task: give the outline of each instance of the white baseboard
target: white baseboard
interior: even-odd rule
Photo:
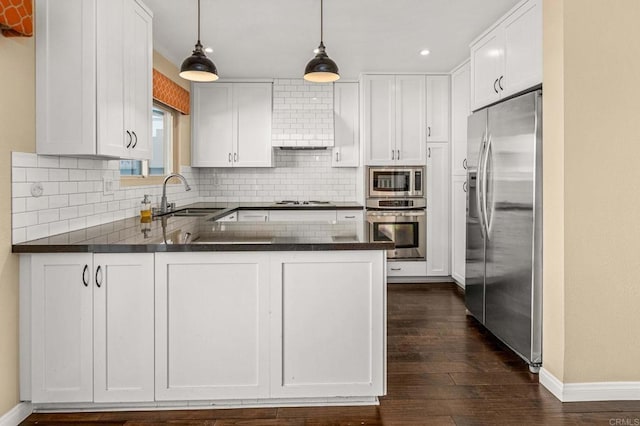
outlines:
[[[0,426],[14,426],[18,425],[28,417],[33,411],[32,404],[27,402],[21,402],[14,407],[9,411],[0,417]]]
[[[565,384],[545,369],[541,368],[539,376],[539,382],[562,402],[612,401],[625,400],[640,400],[640,382],[601,382],[579,383],[571,383]]]

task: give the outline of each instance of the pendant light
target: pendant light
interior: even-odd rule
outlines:
[[[325,51],[325,47],[323,41],[323,0],[321,0],[321,20],[320,43],[315,57],[306,65],[304,79],[311,82],[323,83],[337,81],[340,77],[338,67],[334,61],[329,58]]]
[[[198,34],[196,44],[191,56],[185,59],[181,66],[179,76],[185,79],[196,82],[210,82],[218,79],[217,70],[214,64],[206,55],[203,49],[200,39],[200,0],[198,0]]]

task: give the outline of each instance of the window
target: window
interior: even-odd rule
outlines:
[[[141,177],[152,176],[163,176],[173,171],[172,163],[173,157],[173,132],[174,134],[173,112],[158,105],[154,105],[152,111],[151,155],[151,160],[120,160],[120,176],[137,176]]]

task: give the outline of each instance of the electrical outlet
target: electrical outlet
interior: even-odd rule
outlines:
[[[110,195],[114,194],[114,182],[113,178],[103,177],[103,194],[106,195]]]

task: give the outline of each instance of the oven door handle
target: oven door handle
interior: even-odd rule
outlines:
[[[425,210],[408,210],[406,211],[391,211],[381,212],[377,211],[375,212],[367,212],[367,216],[374,217],[402,216],[403,217],[425,216],[426,214]]]

